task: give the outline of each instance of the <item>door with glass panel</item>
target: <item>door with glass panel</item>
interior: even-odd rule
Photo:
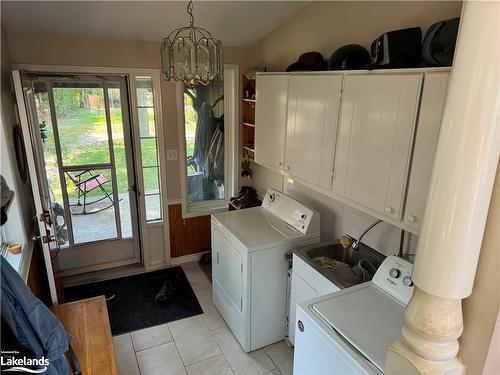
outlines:
[[[28,75],[23,80],[25,98],[30,119],[32,146],[39,160],[37,173],[46,181],[49,204],[55,218],[53,239],[61,249],[55,254],[62,274],[72,274],[126,265],[140,262],[140,249],[137,201],[130,116],[126,78],[119,76],[93,77],[87,76],[42,76]]]

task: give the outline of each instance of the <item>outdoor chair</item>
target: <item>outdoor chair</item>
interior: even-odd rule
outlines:
[[[69,172],[65,172],[75,185],[78,196],[77,203],[69,205],[71,206],[83,206],[82,212],[72,212],[73,215],[91,214],[103,211],[113,206],[114,202],[112,195],[107,192],[105,185],[109,182],[104,175],[94,174],[89,170],[85,170],[72,176]],[[88,212],[86,207],[106,199],[110,201],[110,205]],[[103,194],[103,196],[89,202],[86,195],[99,188]],[[81,201],[83,197],[83,205]]]

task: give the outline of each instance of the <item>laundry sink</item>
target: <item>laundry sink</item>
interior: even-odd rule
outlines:
[[[372,276],[386,257],[363,244],[356,250],[349,248],[344,248],[339,242],[327,242],[295,250],[295,253],[320,273],[338,286],[343,288],[348,287],[371,280]]]
[[[356,266],[361,259],[366,259],[372,263],[377,269],[385,258],[379,254],[373,254],[374,251],[362,246],[357,250],[352,249],[351,247],[345,248],[339,243],[332,243],[334,244],[329,244],[312,248],[306,251],[307,256],[312,259],[320,257],[325,257],[345,263],[351,266]]]

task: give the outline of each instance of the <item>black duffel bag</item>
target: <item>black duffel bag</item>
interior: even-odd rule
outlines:
[[[460,19],[458,18],[451,19],[435,23],[429,27],[424,38],[422,48],[422,58],[425,63],[430,66],[450,66],[452,65]]]

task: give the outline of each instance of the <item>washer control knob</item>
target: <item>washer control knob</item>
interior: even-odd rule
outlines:
[[[269,201],[273,202],[275,199],[275,194],[271,193],[269,195]]]
[[[413,282],[411,276],[404,276],[402,280],[402,282],[405,286],[409,287],[413,286]]]
[[[399,269],[395,268],[391,268],[389,272],[389,276],[393,278],[397,278],[401,275],[401,271]]]
[[[300,217],[303,221],[304,220],[307,218],[307,215],[303,213],[300,215]]]

